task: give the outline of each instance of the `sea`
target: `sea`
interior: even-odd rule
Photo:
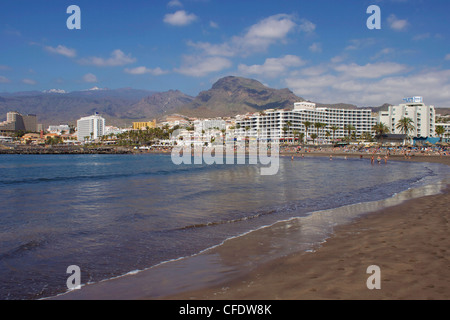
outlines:
[[[298,158],[281,157],[277,175],[261,176],[261,165],[201,165],[174,164],[169,154],[141,154],[137,155],[0,155],[0,299],[40,299],[64,295],[67,291],[68,266],[78,266],[81,271],[81,285],[86,287],[145,272],[154,268],[179,263],[173,272],[183,275],[185,290],[201,282],[202,276],[197,267],[212,268],[207,262],[188,267],[190,259],[201,256],[214,248],[226,245],[229,241],[251,236],[262,230],[271,230],[270,244],[258,239],[257,248],[244,260],[235,259],[235,264],[219,275],[208,274],[208,281],[232,274],[229,270],[240,270],[254,267],[251,261],[260,262],[298,250],[312,250],[325,239],[336,225],[373,209],[364,204],[385,204],[387,200],[406,194],[400,201],[413,197],[440,192],[444,186],[442,181],[448,177],[448,167],[439,164],[395,161],[380,164],[371,164],[370,159],[313,157]],[[156,297],[173,293],[181,288],[161,282],[154,285],[150,294]],[[308,228],[308,221],[323,212],[321,223]],[[345,210],[339,213],[339,208],[354,208],[363,204],[364,210]],[[295,228],[295,232],[286,232],[286,226]],[[348,219],[335,219],[340,214]],[[239,253],[239,245],[233,250]]]

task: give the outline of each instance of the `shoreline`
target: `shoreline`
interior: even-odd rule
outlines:
[[[446,188],[445,193],[423,197],[406,198],[401,204],[390,206],[381,210],[369,210],[349,222],[334,228],[325,241],[311,253],[297,248],[284,257],[269,257],[268,261],[252,263],[254,269],[231,273],[226,261],[245,261],[247,256],[239,250],[244,245],[246,249],[246,254],[258,251],[262,242],[273,235],[274,225],[267,227],[268,233],[262,229],[253,231],[250,236],[244,235],[191,257],[164,263],[130,276],[126,275],[88,286],[84,290],[46,299],[137,299],[160,300],[258,300],[361,299],[445,299],[450,297],[450,279],[445,285],[434,278],[425,284],[424,274],[431,274],[448,280],[446,274],[450,269],[450,262],[444,256],[449,245],[448,238],[448,218],[446,224],[439,220],[439,216],[427,214],[427,210],[434,207],[449,216],[447,204],[450,199],[450,189]],[[369,291],[366,287],[366,268],[372,264],[380,265],[382,272],[382,290]],[[395,272],[399,272],[402,285],[396,285],[396,290],[402,287],[409,291],[411,281],[422,287],[411,291],[411,295],[396,295],[389,286],[394,284]],[[440,237],[426,245],[420,244],[417,249],[413,240],[420,239],[425,243],[431,237]],[[409,223],[405,218],[406,211],[414,226],[407,225],[398,231],[398,225]],[[220,281],[212,280],[210,272],[224,274]],[[391,261],[391,257],[385,250],[394,251],[397,260]],[[199,279],[198,287],[191,287],[193,279]],[[280,234],[292,240],[282,227]],[[408,235],[408,243],[402,243],[403,235]],[[388,233],[397,231],[401,232],[394,237]],[[422,222],[428,222],[425,226],[428,230],[424,233]],[[438,228],[445,228],[442,232],[432,232]],[[185,278],[191,271],[194,276]],[[434,259],[438,259],[437,263],[432,264]],[[284,226],[287,221],[280,221]],[[220,257],[220,264],[215,258]],[[433,269],[426,269],[429,264]],[[435,286],[437,293],[432,293]],[[114,292],[122,292],[118,296]],[[376,238],[382,234],[382,239]]]
[[[216,286],[165,297],[162,299],[173,300],[331,300],[402,300],[450,299],[450,263],[447,252],[450,242],[448,237],[450,210],[446,207],[450,197],[449,187],[444,193],[411,200],[396,206],[362,216],[349,224],[337,227],[330,238],[317,250],[311,253],[300,252],[276,259],[262,265],[241,277]],[[367,268],[372,265],[378,265],[381,270],[381,290],[369,290],[366,285],[368,277]],[[438,206],[443,210],[438,213],[421,211],[431,206]]]
[[[450,200],[450,184],[441,194],[410,199],[398,205],[364,214],[348,224],[336,227],[326,242],[313,252],[297,252],[264,263],[242,276],[213,286],[162,297],[163,300],[342,300],[403,300],[450,299],[450,259],[447,254],[450,247],[450,208],[448,204]],[[368,290],[366,283],[368,277],[367,268],[372,265],[378,265],[381,270],[381,290]],[[450,165],[448,157],[426,156],[409,159],[400,156],[390,160],[431,162]]]

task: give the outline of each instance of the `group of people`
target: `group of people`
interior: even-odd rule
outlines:
[[[377,163],[380,164],[381,164],[383,159],[382,159],[380,155],[378,155],[378,157],[376,159]],[[376,155],[372,154],[371,159],[371,164],[374,165],[375,163],[375,156]],[[384,161],[386,165],[389,157],[387,153],[384,157]],[[330,155],[330,161],[333,160],[333,155]],[[363,159],[363,155],[360,155],[360,159]],[[347,158],[349,157],[345,156],[345,160],[349,159]]]

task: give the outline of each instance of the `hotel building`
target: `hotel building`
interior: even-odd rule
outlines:
[[[36,115],[28,114],[30,115],[22,115],[17,112],[8,112],[6,121],[0,123],[0,132],[11,132],[18,131],[35,132],[38,130],[37,119]]]
[[[436,127],[439,126],[441,126],[445,129],[445,133],[441,136],[443,142],[450,142],[450,123],[435,123]]]
[[[411,137],[425,138],[430,137],[435,137],[435,119],[436,115],[434,106],[426,106],[423,102],[423,97],[413,97],[404,99],[405,103],[395,106],[390,106],[387,111],[382,111],[379,113],[378,122],[385,124],[393,134],[401,134],[400,129],[396,128],[399,121],[403,118],[410,118],[413,122],[414,130],[407,134]]]
[[[311,140],[311,134],[317,134],[318,138],[315,141],[326,142],[331,142],[335,139],[344,137],[348,135],[348,130],[345,128],[350,125],[354,127],[357,136],[366,133],[372,134],[372,127],[377,124],[377,119],[372,113],[371,109],[349,109],[327,108],[317,107],[316,104],[308,102],[300,102],[294,104],[294,110],[267,110],[263,112],[237,117],[235,133],[240,136],[248,136],[251,138],[268,139],[272,140],[281,139],[294,139],[294,132],[303,133],[306,139]],[[321,123],[326,126],[316,130],[314,123]],[[304,122],[312,123],[309,129],[305,127]],[[333,134],[332,126],[337,128]]]
[[[133,122],[133,129],[136,130],[145,130],[148,128],[156,128],[156,119],[152,121],[142,122]]]
[[[77,135],[78,141],[95,140],[104,135],[105,129],[105,119],[97,114],[91,116],[82,118],[77,121],[77,126],[78,130]]]

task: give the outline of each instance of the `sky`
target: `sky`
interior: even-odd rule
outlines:
[[[94,87],[115,89],[128,87],[157,91],[177,90],[195,96],[201,91],[210,89],[213,83],[222,77],[232,75],[255,79],[272,88],[288,88],[306,100],[325,103],[350,103],[360,106],[378,106],[386,103],[399,104],[405,96],[424,96],[424,103],[442,107],[450,107],[450,0],[277,0],[130,0],[126,1],[86,0],[16,0],[0,2],[0,92],[8,92],[59,89],[69,92],[88,89]],[[367,23],[374,13],[366,11],[370,5],[379,6],[381,29],[369,29]],[[80,7],[80,29],[70,29],[66,25],[79,20],[72,20],[74,11],[66,11],[71,4]]]

